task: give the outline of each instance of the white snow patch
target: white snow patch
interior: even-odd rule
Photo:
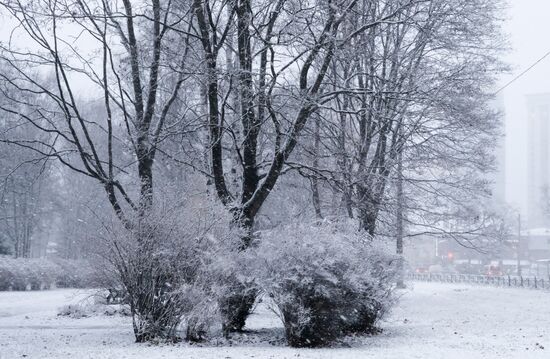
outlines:
[[[36,292],[0,292],[0,359],[25,358],[117,358],[177,359],[260,358],[300,358],[304,359],[333,358],[357,359],[362,358],[388,359],[419,358],[453,359],[550,358],[550,293],[520,289],[490,288],[451,284],[427,283],[415,283],[412,288],[405,291],[400,303],[382,327],[384,331],[378,336],[352,339],[347,344],[333,349],[293,349],[279,343],[282,332],[278,319],[262,305],[249,321],[251,331],[246,337],[230,342],[220,340],[218,344],[199,346],[185,343],[158,346],[134,343],[129,318],[117,316],[100,316],[78,319],[57,316],[57,309],[64,305],[78,302],[88,295],[84,291],[59,290]]]

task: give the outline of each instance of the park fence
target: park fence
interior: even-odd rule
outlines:
[[[427,282],[454,283],[463,283],[477,285],[503,287],[524,288],[542,290],[550,290],[550,278],[534,277],[512,276],[507,275],[503,276],[472,275],[466,274],[434,273],[419,274],[417,273],[411,273],[407,275],[408,280]]]

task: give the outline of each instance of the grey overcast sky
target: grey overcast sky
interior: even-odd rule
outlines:
[[[550,55],[526,74],[503,91],[506,115],[506,187],[507,199],[513,206],[521,206],[525,214],[526,199],[527,163],[527,128],[526,95],[536,93],[550,93]],[[502,85],[528,67],[550,50],[550,0],[509,0],[508,19],[504,29],[510,37],[510,43],[512,50],[507,58],[512,68],[512,74],[502,78]]]

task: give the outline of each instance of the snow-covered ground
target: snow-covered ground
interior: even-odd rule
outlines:
[[[499,359],[506,358],[550,358],[550,292],[517,289],[476,287],[455,284],[415,283],[404,292],[400,302],[383,326],[384,332],[378,336],[357,339],[333,349],[294,349],[283,346],[279,321],[262,306],[250,320],[251,333],[245,338],[232,342],[222,341],[204,346],[186,344],[164,345],[134,344],[129,318],[117,316],[100,316],[78,319],[56,316],[57,310],[61,305],[77,302],[86,296],[84,292],[65,290],[37,292],[0,292],[0,359],[25,358],[95,358],[144,358],[148,359],[169,358],[203,359],[226,358],[299,358],[303,359],[332,358],[397,358]]]

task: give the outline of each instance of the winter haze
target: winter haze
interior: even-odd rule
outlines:
[[[0,0],[0,358],[133,358],[352,358],[543,359],[550,349],[550,124],[550,2],[543,0]]]
[[[526,95],[531,94],[550,92],[550,82],[546,81],[550,74],[550,58],[548,57],[503,91],[506,115],[506,194],[509,201],[516,205],[520,205],[524,214],[526,214],[527,174],[526,160],[527,156],[527,130],[525,125],[527,117]],[[547,1],[539,0],[528,0],[524,1],[510,0],[507,14],[508,20],[505,26],[505,30],[509,35],[511,50],[507,58],[511,66],[511,75],[503,77],[500,84],[503,86],[514,77],[529,67],[537,60],[550,50],[539,38],[550,31],[550,25],[545,16],[550,10],[550,5]]]

